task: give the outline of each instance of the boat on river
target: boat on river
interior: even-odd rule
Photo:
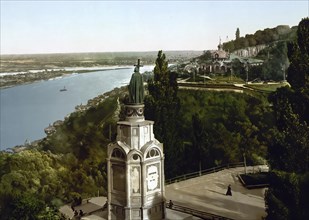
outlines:
[[[60,92],[68,91],[67,90],[65,87],[65,85],[61,90],[60,88]]]

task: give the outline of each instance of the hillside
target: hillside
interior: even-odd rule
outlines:
[[[231,79],[234,77],[239,78],[245,82],[261,83],[262,82],[267,83],[271,81],[282,82],[286,81],[286,72],[289,65],[289,60],[287,54],[288,49],[288,44],[296,40],[297,25],[291,28],[286,25],[280,25],[274,28],[267,28],[263,30],[259,30],[252,34],[248,34],[244,37],[240,37],[235,40],[229,41],[218,45],[218,50],[210,50],[204,51],[202,55],[192,59],[192,62],[182,65],[184,70],[188,69],[189,74],[194,80],[199,77],[205,78],[205,75],[211,79],[215,79],[219,76],[223,76]],[[192,71],[198,74],[196,75],[192,75]],[[187,71],[183,71],[185,75]]]
[[[263,45],[268,44],[279,41],[292,41],[296,39],[297,26],[294,26],[290,28],[288,25],[280,25],[274,28],[267,28],[263,30],[258,30],[253,34],[246,34],[245,37],[240,37],[237,39],[233,40],[223,43],[223,49],[227,51],[233,52],[237,50],[242,49],[249,47],[254,47],[258,45]]]
[[[119,106],[118,99],[123,97],[125,93],[125,88],[117,88],[112,91],[92,100],[90,105],[84,110],[80,110],[73,113],[52,132],[34,146],[29,145],[28,148],[17,153],[0,152],[0,216],[4,219],[20,219],[21,216],[27,216],[31,219],[37,219],[41,216],[52,216],[51,219],[60,219],[57,209],[64,203],[78,203],[80,198],[86,198],[97,194],[106,195],[106,147],[111,138],[115,137],[115,126],[118,119]]]

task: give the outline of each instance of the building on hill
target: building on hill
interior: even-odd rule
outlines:
[[[238,60],[242,65],[247,67],[261,65],[265,61],[261,60],[252,58],[245,56],[244,57],[240,56],[239,57],[239,53],[231,53],[224,51],[222,46],[221,43],[218,46],[218,50],[212,50],[210,51],[211,55],[211,59],[204,61],[199,61],[198,72],[198,73],[203,74],[228,74],[232,72],[232,68],[234,60]]]
[[[197,72],[208,73],[225,73],[229,71],[230,71],[230,66],[224,61],[229,60],[230,53],[225,51],[224,50],[220,40],[217,50],[211,50],[209,51],[211,55],[211,60],[204,61],[200,62],[199,67],[199,71]]]
[[[221,41],[218,46],[218,50],[212,50],[211,52],[211,56],[213,61],[223,61],[229,58],[229,53],[223,50],[223,45],[222,47]]]

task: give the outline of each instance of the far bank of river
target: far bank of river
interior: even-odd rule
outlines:
[[[23,84],[37,82],[35,81],[47,80],[68,75],[72,74],[87,73],[87,72],[102,71],[121,69],[129,69],[132,67],[126,66],[105,66],[99,67],[70,67],[50,69],[33,70],[16,72],[0,72],[0,88],[6,88],[14,86]]]
[[[82,104],[86,104],[88,100],[113,89],[128,84],[133,71],[133,66],[127,69],[118,69],[94,71],[82,74],[72,74],[48,80],[27,84],[20,85],[4,89],[0,89],[0,109],[1,113],[0,117],[0,150],[2,150],[13,147],[17,145],[23,145],[27,139],[30,142],[45,137],[44,129],[58,120],[63,120],[65,116],[76,110],[75,106]],[[153,70],[153,66],[146,66],[141,68],[141,72]],[[68,91],[59,92],[64,86]]]

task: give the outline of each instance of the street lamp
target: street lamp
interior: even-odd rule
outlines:
[[[285,74],[285,64],[282,64],[283,80],[284,83],[286,81]]]
[[[246,84],[248,84],[248,75],[249,65],[248,67],[249,63],[247,59],[246,64]]]
[[[243,153],[244,163],[244,170],[245,174],[247,174],[246,161],[246,157],[245,153]]]

